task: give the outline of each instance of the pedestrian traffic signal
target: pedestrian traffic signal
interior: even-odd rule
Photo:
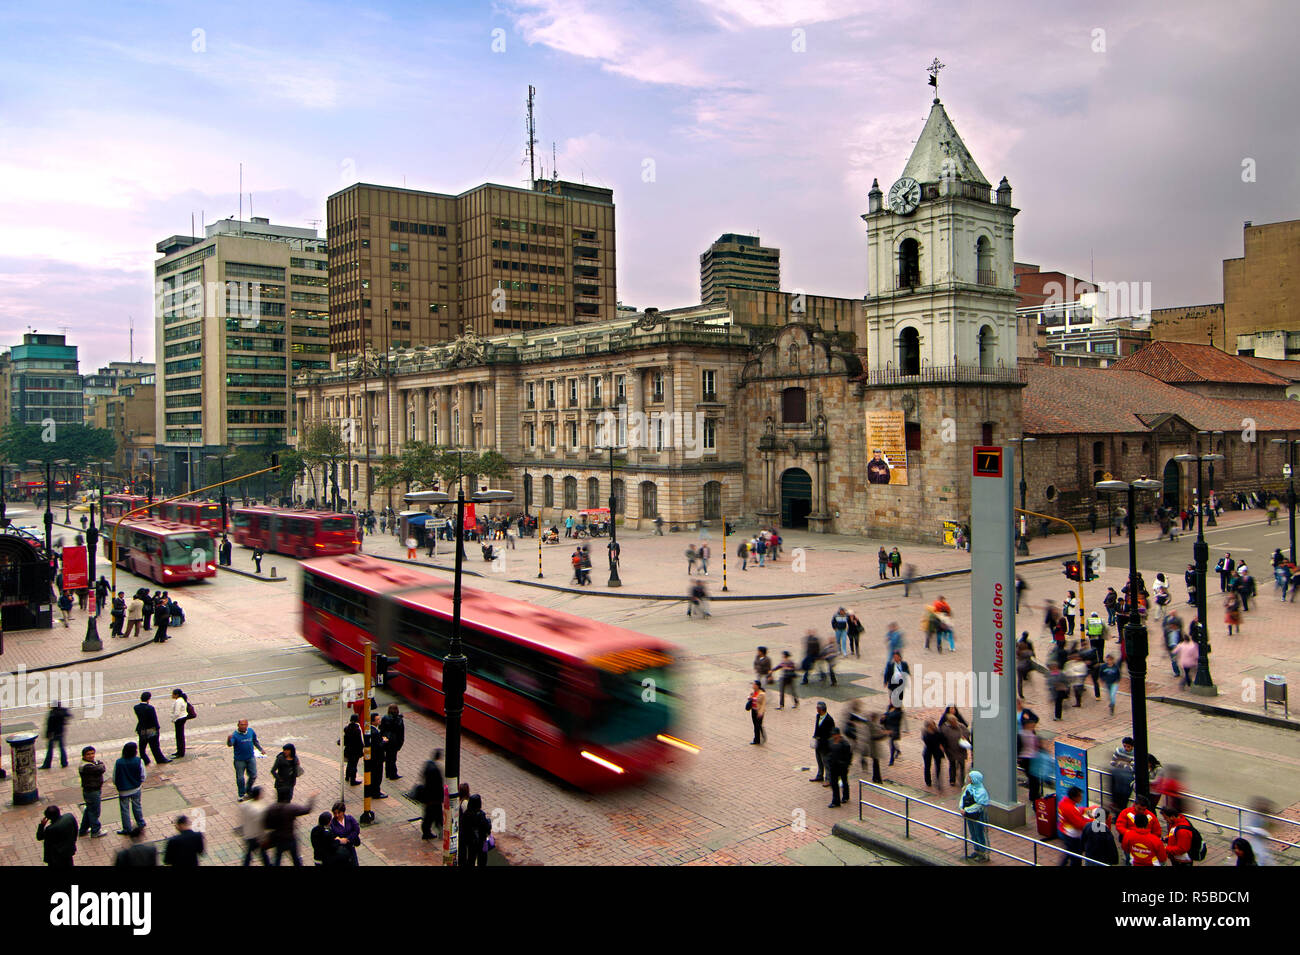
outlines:
[[[376,685],[385,685],[385,680],[389,667],[394,666],[400,662],[400,658],[396,656],[381,654],[376,654],[374,658],[377,672],[376,679]]]
[[[1069,579],[1075,581],[1080,581],[1080,563],[1076,560],[1069,560],[1064,562],[1064,567],[1063,574]]]
[[[1094,569],[1093,557],[1090,553],[1084,556],[1084,572],[1083,581],[1091,581],[1097,579],[1098,575]],[[1072,579],[1078,579],[1077,577]]]

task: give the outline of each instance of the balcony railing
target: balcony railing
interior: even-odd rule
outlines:
[[[903,273],[898,275],[896,288],[901,289],[913,289],[920,286],[921,282],[919,273],[913,272]]]
[[[987,269],[977,269],[977,284],[981,285],[992,286],[996,286],[996,271]]]
[[[715,403],[719,400],[716,392],[709,391],[704,393],[702,397],[702,401],[708,403]]]
[[[960,363],[944,366],[922,366],[917,372],[909,373],[900,368],[888,367],[867,372],[863,380],[870,386],[910,384],[970,382],[1007,383],[1014,384],[1027,382],[1026,372],[1017,366],[982,366],[972,363]]]

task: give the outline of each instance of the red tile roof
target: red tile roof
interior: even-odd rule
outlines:
[[[1252,365],[1239,356],[1232,355],[1209,345],[1155,341],[1111,366],[1119,370],[1140,372],[1167,383],[1211,382],[1285,386],[1286,380]]]
[[[1197,430],[1241,431],[1244,418],[1254,419],[1257,431],[1300,431],[1300,402],[1286,399],[1220,399],[1201,396],[1163,382],[1141,372],[1129,370],[1069,367],[1026,364],[1027,386],[1023,393],[1023,426],[1025,434],[1124,433],[1147,433],[1160,415],[1175,414]]]
[[[1250,356],[1238,356],[1243,361],[1259,369],[1286,379],[1292,382],[1300,381],[1300,361],[1292,360],[1262,358]]]

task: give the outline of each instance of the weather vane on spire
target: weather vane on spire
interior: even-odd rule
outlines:
[[[928,83],[935,88],[935,103],[939,102],[938,95],[938,81],[939,73],[945,66],[936,57],[927,69],[930,76]]]

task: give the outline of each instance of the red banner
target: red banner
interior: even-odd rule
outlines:
[[[74,591],[88,588],[89,584],[88,576],[87,553],[85,546],[64,546],[63,551],[63,588]]]
[[[466,503],[464,515],[464,528],[468,530],[476,528],[477,524],[475,505],[472,503]]]

